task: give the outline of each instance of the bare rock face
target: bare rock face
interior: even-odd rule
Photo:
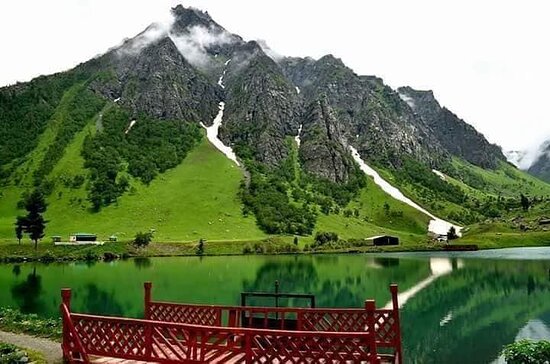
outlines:
[[[235,145],[238,152],[244,153],[269,166],[276,166],[287,157],[288,151],[285,142],[286,136],[292,135],[298,127],[297,112],[299,105],[295,89],[291,82],[285,78],[277,64],[270,58],[266,56],[256,42],[250,42],[237,51],[228,66],[226,79],[226,110],[221,132],[222,140]]]
[[[222,96],[221,90],[186,61],[169,37],[165,37],[160,40],[149,45],[135,53],[120,51],[114,51],[106,56],[109,72],[109,76],[106,80],[100,79],[94,82],[91,87],[111,100],[119,99],[121,105],[131,108],[136,113],[144,113],[162,119],[171,119],[192,122],[211,121],[217,113],[217,105]]]
[[[464,159],[483,168],[497,168],[499,161],[505,161],[506,159],[502,152],[501,148],[496,145],[489,143],[484,136],[449,110],[440,106],[434,96],[432,91],[421,91],[415,90],[409,87],[403,87],[398,89],[399,95],[407,102],[409,106],[424,122],[429,128],[438,141],[450,154]]]
[[[310,102],[322,96],[333,111],[333,116],[339,126],[342,140],[358,149],[360,153],[368,159],[393,166],[398,168],[404,156],[410,157],[431,165],[441,158],[445,158],[445,152],[439,148],[437,141],[430,137],[428,127],[419,121],[397,94],[376,77],[358,76],[338,59],[330,54],[316,61],[311,59],[287,58],[280,63],[286,75],[300,88],[304,102]],[[346,168],[344,164],[339,169]],[[346,149],[343,153],[349,153]]]
[[[347,182],[349,175],[354,163],[346,149],[345,139],[343,136],[343,125],[338,122],[326,98],[323,97],[318,100],[311,103],[305,113],[303,121],[303,128],[301,132],[301,143],[299,151],[300,161],[304,170],[314,175],[334,182],[341,183]]]

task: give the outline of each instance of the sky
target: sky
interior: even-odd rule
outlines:
[[[405,85],[418,89],[431,89],[440,103],[474,126],[492,142],[501,145],[504,150],[536,148],[544,139],[550,138],[550,113],[547,106],[550,95],[550,23],[547,18],[550,13],[550,2],[545,0],[501,1],[485,0],[361,0],[316,1],[296,0],[230,0],[19,0],[0,2],[0,86],[29,80],[37,76],[66,70],[99,54],[142,31],[150,23],[167,18],[170,8],[180,3],[207,11],[218,23],[247,40],[262,39],[275,51],[282,55],[319,57],[330,53],[340,58],[358,74],[379,76],[393,88]]]

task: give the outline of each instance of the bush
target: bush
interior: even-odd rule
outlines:
[[[550,362],[550,342],[544,340],[538,342],[527,340],[522,340],[506,346],[504,347],[503,354],[508,364],[541,364]]]
[[[315,234],[314,241],[314,247],[319,246],[321,246],[331,242],[338,242],[339,238],[337,234],[333,232],[324,232],[320,231]]]
[[[244,246],[242,252],[244,254],[252,254],[253,252],[253,247],[248,244]]]
[[[204,239],[201,238],[199,241],[199,242],[196,249],[196,255],[202,256],[204,253]]]
[[[24,333],[35,336],[50,338],[61,338],[62,331],[62,327],[60,318],[54,319],[48,319],[40,318],[35,314],[25,314],[20,312],[19,310],[7,308],[0,308],[0,329],[13,332]]]
[[[88,250],[84,256],[84,259],[87,261],[95,261],[99,259],[98,255],[93,251],[92,250]]]
[[[152,232],[142,233],[144,232],[138,232],[135,237],[133,241],[133,244],[138,247],[143,247],[149,245],[149,244],[152,240],[153,235]]]

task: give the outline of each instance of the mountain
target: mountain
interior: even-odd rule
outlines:
[[[106,236],[113,234],[130,236],[137,231],[153,228],[160,240],[249,239],[275,234],[296,234],[308,236],[323,230],[336,231],[347,239],[382,233],[392,233],[410,240],[424,239],[429,220],[438,217],[463,225],[506,216],[519,206],[519,192],[533,196],[550,195],[550,186],[510,166],[500,148],[490,143],[470,125],[439,104],[432,91],[419,91],[407,86],[394,90],[377,77],[358,75],[335,56],[329,54],[318,59],[278,56],[262,42],[248,41],[226,30],[205,12],[180,5],[172,9],[172,23],[153,23],[140,34],[71,70],[0,89],[0,238],[11,239],[15,217],[19,214],[18,201],[33,189],[40,189],[48,197],[48,234],[64,235],[72,231],[91,230]],[[366,177],[350,151],[356,150],[363,164],[379,173],[379,178]],[[401,189],[403,198],[392,198],[391,186]],[[225,157],[235,154],[239,163]]]
[[[540,178],[550,183],[550,140],[542,144],[539,150],[538,155],[533,164],[530,165],[527,171],[531,174]]]
[[[549,140],[528,150],[518,151],[509,151],[505,153],[508,161],[520,169],[545,181],[550,182],[550,140]]]

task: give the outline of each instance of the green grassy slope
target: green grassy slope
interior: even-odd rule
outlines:
[[[47,228],[47,234],[67,236],[70,232],[83,231],[91,231],[104,238],[114,233],[123,239],[129,239],[139,230],[155,229],[155,241],[186,241],[204,238],[210,240],[222,239],[226,240],[263,238],[265,235],[257,228],[253,217],[243,218],[237,194],[242,172],[204,139],[200,146],[191,152],[182,164],[158,177],[148,186],[134,180],[131,191],[120,198],[117,204],[106,207],[97,213],[90,213],[86,203],[74,204],[75,198],[85,199],[85,189],[65,192],[58,198],[59,191],[54,190],[46,216],[50,221]],[[70,159],[79,159],[68,153],[59,164],[70,163]]]
[[[401,202],[390,197],[369,177],[367,183],[367,187],[363,188],[359,196],[352,201],[346,208],[355,211],[356,208],[359,212],[359,217],[345,217],[342,212],[340,214],[320,215],[317,224],[316,231],[332,231],[339,232],[341,237],[345,239],[352,238],[362,238],[384,234],[398,235],[404,243],[417,243],[425,239],[429,217],[419,212],[413,208]],[[385,202],[389,207],[388,213],[384,208]]]

